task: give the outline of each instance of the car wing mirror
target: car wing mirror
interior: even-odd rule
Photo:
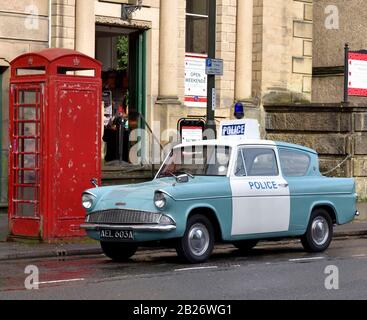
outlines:
[[[176,179],[178,183],[188,183],[189,181],[189,176],[185,174],[177,176],[177,179]]]

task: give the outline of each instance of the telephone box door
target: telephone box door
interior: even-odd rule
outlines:
[[[40,213],[41,182],[40,171],[42,166],[40,157],[42,145],[41,134],[42,113],[44,100],[44,83],[37,84],[12,85],[10,97],[11,102],[10,106],[10,127],[11,147],[9,157],[9,171],[11,182],[9,189],[10,204],[9,213],[10,220],[9,221],[11,233],[13,234],[30,237],[39,237],[42,233]]]

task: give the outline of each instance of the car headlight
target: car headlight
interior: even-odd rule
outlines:
[[[82,196],[82,205],[86,210],[91,209],[94,203],[95,198],[96,197],[91,194],[87,193],[84,193]]]
[[[166,205],[167,204],[167,200],[165,194],[161,192],[156,192],[154,196],[154,202],[155,206],[159,209],[163,209]]]

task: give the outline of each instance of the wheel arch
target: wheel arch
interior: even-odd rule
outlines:
[[[338,217],[337,212],[335,207],[332,203],[328,202],[317,202],[319,203],[314,203],[311,208],[309,216],[309,220],[310,220],[312,213],[317,209],[321,209],[326,210],[332,220],[333,224],[338,224]]]
[[[198,206],[189,209],[187,217],[187,220],[194,215],[198,214],[203,215],[209,219],[213,226],[215,235],[215,240],[218,241],[222,241],[223,239],[223,233],[218,217],[216,210],[214,208],[207,206]]]

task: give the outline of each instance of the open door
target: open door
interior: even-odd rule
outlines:
[[[139,115],[142,115],[145,119],[146,113],[146,31],[138,31],[130,35],[129,50],[129,115],[129,123],[130,131],[139,128],[144,128],[144,123]]]

